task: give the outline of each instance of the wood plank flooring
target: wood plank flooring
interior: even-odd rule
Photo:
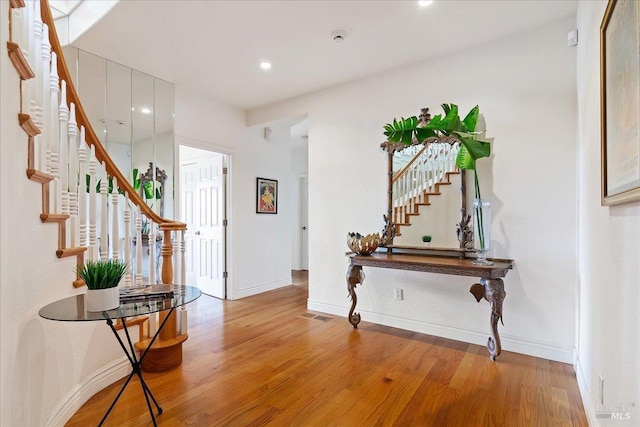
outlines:
[[[145,373],[145,380],[165,412],[156,418],[160,426],[544,426],[588,426],[573,370],[570,365],[503,351],[497,362],[490,361],[483,347],[363,322],[354,330],[345,318],[310,312],[306,310],[307,286],[305,273],[294,272],[294,286],[235,301],[223,301],[205,296],[189,306],[189,339],[184,343],[183,365],[169,373]],[[138,380],[134,378],[106,421],[105,426],[152,426]],[[72,418],[66,426],[97,425],[122,385],[121,380],[95,395]]]

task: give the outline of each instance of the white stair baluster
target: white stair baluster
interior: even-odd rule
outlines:
[[[51,60],[56,60],[56,54],[50,50],[50,45],[48,39],[49,30],[46,24],[44,24],[43,41],[42,45],[44,73],[46,73],[45,84],[48,88],[45,92],[45,99],[49,99],[49,104],[45,102],[44,119],[44,128],[43,132],[48,148],[51,174],[55,177],[50,187],[51,205],[54,213],[63,213],[62,208],[62,202],[60,174],[60,161],[59,154],[60,150],[59,97],[59,80],[57,74],[57,66],[51,67]],[[68,115],[62,118],[66,120],[64,126],[65,140],[66,138]]]
[[[155,256],[156,250],[155,243],[156,239],[155,228],[155,224],[151,221],[149,221],[149,227],[148,234],[149,242],[148,240],[149,248],[149,284],[156,284],[156,263]]]
[[[102,162],[101,167],[100,193],[101,207],[100,236],[100,244],[99,246],[100,260],[107,260],[109,255],[108,250],[109,245],[108,232],[108,176],[106,170],[106,166],[105,162]]]
[[[117,180],[114,176],[113,181],[113,187],[111,195],[112,226],[112,232],[110,237],[112,250],[112,256],[111,258],[115,260],[120,259],[119,242],[120,237],[119,228],[119,194],[118,189]]]
[[[70,115],[68,129],[68,167],[64,170],[68,172],[68,183],[70,226],[70,247],[77,247],[79,243],[79,223],[78,218],[79,214],[78,199],[78,130],[76,119],[75,108],[75,104],[71,103]]]
[[[175,250],[173,259],[175,260],[173,263],[173,279],[174,277],[173,284],[180,284],[180,280],[182,280],[182,270],[179,268],[182,267],[182,240],[179,233],[175,231],[171,233],[174,237],[175,241]]]
[[[136,268],[135,281],[136,286],[142,285],[142,221],[142,215],[139,205],[137,208],[137,213],[135,222],[136,230],[136,243],[135,264]]]
[[[131,213],[129,197],[128,192],[125,197],[125,205],[123,214],[124,224],[124,259],[125,263],[130,267],[124,278],[124,283],[126,287],[131,286],[132,282],[132,276],[133,268],[132,270],[131,247],[132,243],[131,234]]]
[[[426,150],[420,155],[419,164],[419,174],[418,193],[418,197],[419,203],[425,203],[425,154]]]
[[[173,237],[173,232],[171,233],[172,237],[172,252],[173,250],[172,258],[173,272],[174,274],[172,279],[172,283],[178,283],[179,277],[179,273],[177,268],[179,264],[179,244],[176,238]]]
[[[44,102],[43,87],[39,80],[42,73],[42,52],[43,24],[40,12],[40,0],[36,0],[34,3],[33,15],[33,47],[30,51],[29,62],[33,67],[36,78],[29,80],[28,85],[30,89],[30,99],[28,99],[29,105],[29,114],[36,125],[42,131],[44,130],[43,115],[43,106]],[[47,163],[46,142],[44,142],[44,136],[41,134],[34,137],[35,151],[38,152],[35,167],[42,172],[48,172]]]
[[[413,213],[415,208],[415,201],[416,171],[416,167],[415,162],[411,167],[409,177],[408,176],[410,187],[410,191],[408,203],[408,213]]]
[[[188,330],[187,329],[187,313],[188,313],[184,305],[181,308],[179,317],[180,319],[180,328],[179,330],[181,335],[183,335],[187,334]]]
[[[185,230],[180,230],[180,247],[181,259],[180,266],[181,278],[179,283],[182,287],[186,285],[186,245]],[[183,308],[184,310],[184,305]]]
[[[78,197],[79,227],[79,246],[86,247],[88,243],[87,234],[87,189],[87,183],[86,179],[87,173],[87,154],[85,136],[85,130],[84,126],[80,126],[80,139],[78,153],[79,170],[77,195]]]
[[[42,109],[42,126],[40,129],[42,133],[42,139],[47,151],[47,172],[53,174],[52,170],[54,167],[52,164],[52,139],[57,138],[57,133],[53,134],[51,132],[50,115],[51,105],[50,82],[50,65],[51,55],[48,26],[43,23],[42,28],[41,59],[41,65],[42,69],[40,78],[40,82],[42,97],[42,103],[40,106]],[[56,101],[55,110],[57,111],[58,106]]]
[[[67,105],[66,92],[66,82],[62,79],[61,84],[60,100],[58,112],[59,128],[59,135],[57,167],[59,172],[60,188],[60,193],[61,207],[59,211],[63,214],[69,215],[68,168],[68,149],[69,143],[68,139],[69,125],[69,109]],[[52,51],[51,86],[52,99],[54,91],[53,86],[55,81],[56,88],[58,84],[57,67],[55,64],[56,54]]]
[[[95,147],[92,145],[90,154],[89,169],[90,178],[89,185],[89,259],[98,260],[97,224],[97,161],[95,157]]]

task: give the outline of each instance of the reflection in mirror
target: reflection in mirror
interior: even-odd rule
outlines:
[[[156,201],[156,186],[153,170],[155,159],[153,117],[153,99],[154,95],[153,84],[153,77],[134,70],[132,76],[131,96],[132,100],[131,111],[133,119],[131,153],[132,151],[132,165],[134,183],[139,182],[138,189],[142,198],[155,212],[159,212],[158,205]],[[143,235],[147,231],[143,226]]]
[[[131,69],[116,63],[108,61],[106,65],[107,71],[107,80],[106,103],[107,107],[106,126],[106,148],[110,156],[120,171],[126,176],[131,176],[131,163],[130,154],[132,125],[131,120]]]
[[[174,218],[173,180],[174,144],[174,85],[143,73],[66,45],[64,53],[68,68],[89,119],[96,134],[118,168],[127,177],[134,188],[139,187],[141,177],[150,184],[139,190],[142,197],[163,218]],[[142,277],[148,277],[148,260],[142,259]],[[160,267],[160,240],[156,246],[156,269]],[[147,244],[148,235],[142,232],[143,246]],[[148,257],[147,251],[143,251],[143,257]],[[119,208],[124,210],[124,204],[120,203]],[[155,277],[161,277],[158,270]],[[158,233],[157,238],[161,239],[162,235]]]
[[[166,191],[164,190],[174,188],[174,169],[173,171],[174,160],[174,86],[170,83],[155,78],[154,83],[155,145],[155,158],[157,170],[156,174],[162,188],[162,197],[158,212],[162,217],[169,218],[174,218],[174,196],[173,191]]]
[[[396,235],[393,245],[408,246],[419,246],[426,245],[421,238],[426,235],[431,236],[429,247],[452,248],[458,247],[458,240],[456,232],[456,225],[460,219],[461,198],[460,191],[460,176],[455,165],[455,159],[460,143],[432,142],[425,145],[421,144],[407,147],[393,153],[393,198],[394,220],[396,227]]]
[[[138,167],[138,175],[149,170],[149,162],[158,163],[159,170],[165,171],[167,175],[166,183],[167,189],[163,191],[164,203],[156,203],[154,209],[162,216],[171,218],[173,214],[173,183],[174,117],[174,85],[151,76],[70,46],[63,48],[69,70],[83,103],[84,108],[97,135],[118,167],[124,175],[130,177],[130,184],[135,185],[133,169]]]
[[[103,145],[106,143],[106,123],[107,113],[106,108],[107,60],[83,51],[79,51],[78,56],[78,93],[80,94],[83,106],[90,122],[98,138]]]
[[[465,175],[461,174],[456,164],[456,158],[461,146],[459,140],[454,136],[441,135],[428,137],[421,142],[414,138],[411,144],[387,141],[380,145],[388,154],[388,189],[387,212],[384,216],[385,226],[382,233],[385,246],[429,247],[433,249],[452,249],[459,250],[465,243],[460,230],[466,230],[464,225],[467,220]],[[423,108],[417,127],[426,127],[431,119],[428,108]]]

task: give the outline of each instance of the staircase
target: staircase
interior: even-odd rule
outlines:
[[[99,141],[83,108],[67,68],[47,0],[10,0],[8,55],[20,77],[20,108],[16,114],[27,141],[28,157],[26,173],[27,178],[41,184],[42,208],[38,214],[42,222],[54,224],[58,227],[58,237],[54,251],[58,258],[75,257],[77,267],[83,266],[85,259],[122,259],[131,267],[120,286],[134,286],[146,283],[172,283],[184,286],[186,279],[185,236],[186,224],[163,218],[148,206],[115,164]],[[186,319],[186,312],[174,312],[154,345],[146,356],[143,368],[156,371],[170,369],[180,364],[183,343],[187,338],[186,321],[178,323],[179,318]],[[149,241],[156,241],[156,232],[161,234],[161,278],[155,278],[156,264],[155,245],[149,245],[149,278],[142,278],[142,245],[133,245],[134,241],[142,242],[142,223],[149,223]],[[127,324],[140,324],[141,341],[155,333],[155,327],[166,318],[166,312],[161,312],[159,317],[128,319]],[[75,287],[84,286],[84,282],[77,277],[71,284]]]
[[[441,187],[451,185],[451,176],[460,174],[455,162],[456,157],[460,147],[457,141],[453,143],[445,142],[433,142],[423,145],[414,145],[403,150],[403,154],[412,156],[411,160],[401,169],[393,175],[392,184],[393,221],[395,225],[395,235],[400,237],[403,227],[410,227],[412,218],[423,213],[421,207],[430,205],[430,197],[441,195]]]

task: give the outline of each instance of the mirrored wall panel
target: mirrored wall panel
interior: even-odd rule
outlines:
[[[64,52],[68,67],[86,112],[98,137],[121,172],[129,177],[131,184],[154,210],[164,218],[174,218],[174,192],[174,85],[144,73],[66,45]]]

